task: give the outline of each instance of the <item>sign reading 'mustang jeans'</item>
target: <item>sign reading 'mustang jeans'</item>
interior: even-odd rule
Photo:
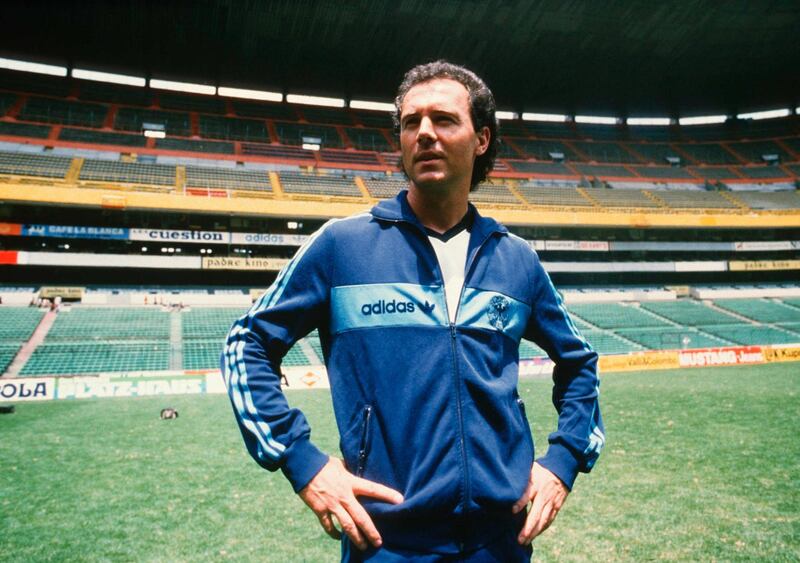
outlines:
[[[154,242],[177,242],[207,244],[230,244],[230,232],[224,232],[183,230],[148,229],[130,229],[130,240]]]

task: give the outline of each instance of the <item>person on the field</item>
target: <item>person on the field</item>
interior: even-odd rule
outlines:
[[[408,189],[363,214],[329,221],[301,248],[263,296],[232,326],[221,361],[225,379],[246,447],[258,463],[269,470],[281,469],[329,535],[342,538],[343,561],[390,561],[454,559],[461,561],[529,561],[532,540],[552,523],[579,472],[590,471],[605,441],[598,403],[597,355],[579,334],[531,246],[492,219],[481,216],[467,198],[492,168],[498,145],[494,99],[484,81],[463,67],[439,61],[413,68],[405,75],[396,99],[396,119]],[[302,413],[288,406],[279,386],[280,361],[291,345],[317,327],[328,372],[343,461],[323,453],[310,441],[310,429]],[[536,461],[525,409],[517,391],[520,338],[536,342],[555,361],[553,402],[559,414],[558,429],[550,435],[548,452]]]

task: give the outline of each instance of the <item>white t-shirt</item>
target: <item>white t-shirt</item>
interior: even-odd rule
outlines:
[[[464,219],[445,233],[439,234],[427,229],[428,235],[437,257],[444,281],[448,313],[450,322],[455,323],[458,305],[465,279],[465,271],[470,235],[469,228],[472,222],[471,213],[467,213]]]

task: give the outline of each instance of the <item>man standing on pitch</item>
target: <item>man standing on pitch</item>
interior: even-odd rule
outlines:
[[[222,358],[224,377],[247,448],[258,463],[271,471],[280,468],[332,537],[339,537],[334,518],[342,528],[342,560],[351,561],[459,560],[512,562],[530,560],[532,539],[548,527],[560,509],[579,471],[589,472],[605,443],[598,401],[597,356],[575,328],[533,249],[493,220],[479,215],[467,197],[492,168],[498,144],[495,105],[490,89],[472,71],[440,60],[413,68],[404,78],[395,101],[404,171],[409,181],[408,190],[360,215],[329,221],[304,245],[250,311],[233,325]],[[341,441],[343,462],[319,451],[310,440],[310,430],[302,413],[288,406],[279,386],[280,361],[290,347],[314,328],[319,329]],[[517,392],[519,339],[535,341],[555,361],[553,402],[560,416],[546,455],[534,462],[534,449],[524,406]]]

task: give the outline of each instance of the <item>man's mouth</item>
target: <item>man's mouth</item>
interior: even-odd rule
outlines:
[[[443,156],[441,154],[432,152],[426,152],[418,154],[415,160],[417,162],[423,162],[443,159]]]

